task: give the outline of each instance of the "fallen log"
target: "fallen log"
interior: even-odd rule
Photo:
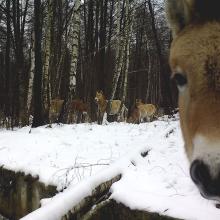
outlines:
[[[102,183],[98,186],[92,191],[91,195],[86,197],[82,200],[75,206],[64,216],[63,215],[62,220],[70,220],[68,219],[80,220],[96,205],[97,205],[108,199],[111,194],[109,191],[113,183],[114,183],[120,180],[121,179],[121,175],[120,174],[110,180],[106,181],[107,182]]]

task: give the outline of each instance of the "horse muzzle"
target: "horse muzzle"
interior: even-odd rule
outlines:
[[[203,197],[207,199],[219,201],[220,203],[220,164],[219,166],[219,170],[218,172],[214,177],[211,171],[211,168],[201,160],[194,160],[191,165],[190,170],[190,175],[193,181],[199,189],[200,192]]]

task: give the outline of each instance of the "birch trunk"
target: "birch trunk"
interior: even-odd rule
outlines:
[[[122,44],[120,34],[120,16],[121,12],[120,7],[120,0],[118,0],[117,5],[117,15],[116,13],[117,21],[117,25],[116,34],[117,38],[116,47],[116,65],[113,77],[112,89],[112,93],[110,99],[111,100],[113,100],[115,96],[117,88],[118,82],[120,75],[120,70],[121,70],[120,66],[122,65],[121,58],[122,53],[120,53],[120,45]]]
[[[46,33],[45,46],[45,60],[43,74],[44,79],[43,84],[44,82],[43,89],[43,95],[44,109],[49,109],[51,97],[51,93],[50,78],[50,69],[51,51],[51,40],[52,30],[53,8],[53,0],[49,0],[48,2],[48,6],[47,11],[48,12]]]
[[[71,21],[70,26],[70,30],[71,48],[71,60],[69,84],[69,93],[71,100],[73,96],[75,91],[76,85],[77,64],[78,58],[79,42],[80,24],[80,8],[81,2],[80,0],[76,0],[75,3]]]
[[[34,43],[35,45],[34,40],[34,32],[32,32],[31,43],[31,49],[30,53],[31,59],[31,64],[29,80],[28,87],[27,105],[28,115],[32,114],[31,113],[31,105],[33,94],[33,83],[35,67],[35,54]]]
[[[153,72],[152,69],[152,61],[150,51],[149,40],[147,37],[146,42],[147,50],[148,60],[148,64],[147,79],[147,85],[146,100],[147,103],[152,103],[152,94],[151,94],[153,90],[153,86],[152,88],[153,83],[152,80],[153,82],[152,77],[153,79],[152,72]]]
[[[124,53],[125,53],[124,66],[123,70],[124,72],[123,86],[122,95],[122,104],[125,103],[127,91],[128,73],[129,64],[130,58],[130,46],[131,36],[132,26],[134,14],[132,10],[129,9],[131,9],[130,5],[129,0],[126,0],[125,17],[126,17],[125,28],[125,35],[126,41]]]

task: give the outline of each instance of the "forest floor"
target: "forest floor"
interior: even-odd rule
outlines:
[[[4,129],[0,130],[0,166],[16,171],[21,171],[34,176],[39,176],[39,180],[47,184],[56,185],[60,193],[53,198],[45,200],[42,204],[42,208],[24,218],[33,220],[38,219],[52,219],[49,217],[51,212],[61,216],[75,204],[91,193],[92,189],[104,181],[115,176],[121,172],[122,178],[111,187],[111,198],[122,203],[131,209],[144,210],[183,219],[196,220],[220,220],[220,210],[216,208],[214,203],[203,199],[189,177],[189,165],[183,149],[183,143],[180,130],[178,116],[172,118],[164,117],[156,121],[149,123],[143,123],[139,125],[120,123],[112,123],[104,125],[90,124],[58,125],[53,124],[51,129],[45,126],[30,130],[30,128],[26,127],[9,131]]]

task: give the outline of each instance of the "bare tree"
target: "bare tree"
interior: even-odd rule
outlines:
[[[79,43],[80,25],[80,8],[81,2],[80,0],[76,0],[75,3],[73,10],[72,16],[70,24],[70,28],[71,50],[70,72],[69,87],[69,98],[72,99],[76,88],[76,83],[77,67],[78,57]]]
[[[33,101],[34,115],[32,127],[37,127],[43,125],[42,106],[42,63],[41,50],[42,32],[41,13],[41,0],[34,0],[34,29],[35,39],[34,43],[35,47],[35,66],[34,85],[34,97]]]

